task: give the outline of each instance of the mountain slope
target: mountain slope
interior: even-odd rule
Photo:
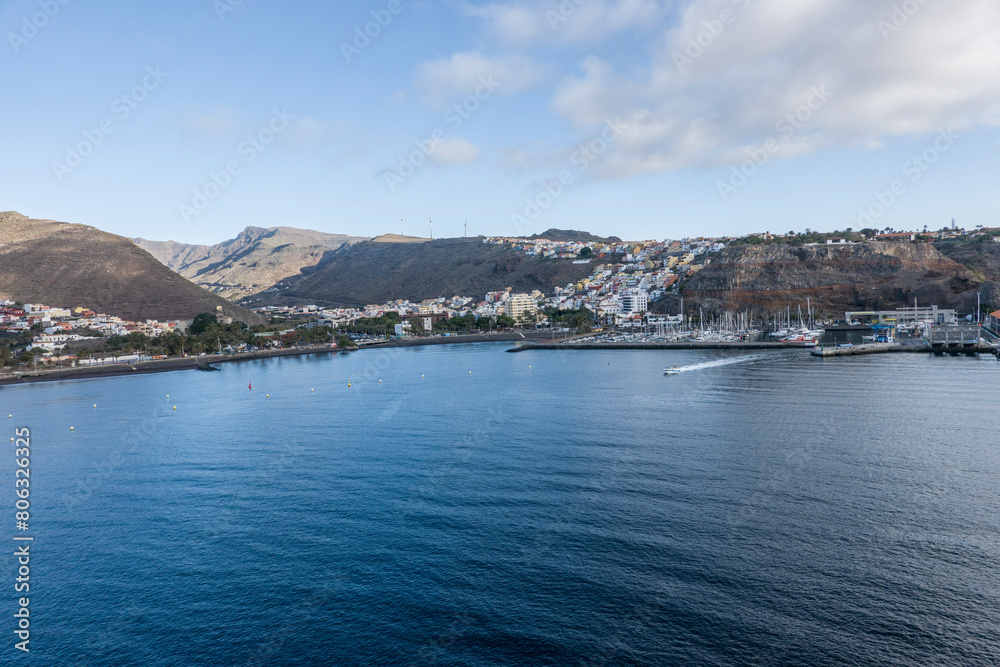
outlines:
[[[360,241],[363,237],[324,233],[287,227],[248,227],[234,238],[212,246],[183,244],[172,241],[160,242],[137,238],[134,242],[184,277],[226,298],[235,299],[261,290],[318,263],[326,253],[342,246]]]
[[[0,297],[61,307],[83,307],[132,320],[155,319],[159,320],[190,319],[202,312],[220,313],[244,322],[256,323],[260,317],[198,287],[172,271],[128,239],[101,231],[89,226],[44,220],[34,220],[14,212],[2,212],[0,216]]]
[[[867,243],[847,246],[794,246],[783,244],[729,247],[685,284],[684,291],[688,304],[714,310],[737,309],[754,306],[767,310],[779,310],[798,304],[804,305],[808,297],[820,313],[837,314],[852,308],[894,308],[913,304],[915,297],[919,303],[964,309],[974,306],[976,292],[981,289],[992,295],[996,283],[981,283],[967,268],[943,255],[931,245],[904,243]],[[662,310],[670,311],[676,304],[665,302],[657,305]]]
[[[511,287],[518,291],[540,290],[549,293],[554,286],[581,279],[592,272],[594,264],[575,264],[571,261],[530,257],[506,247],[482,243],[482,239],[457,238],[411,243],[368,241],[344,247],[330,254],[317,266],[301,275],[285,281],[274,290],[252,297],[252,306],[285,303],[314,303],[318,305],[355,306],[398,299],[419,300],[444,296],[462,295],[482,298],[485,293]]]

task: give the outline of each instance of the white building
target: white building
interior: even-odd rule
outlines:
[[[623,312],[628,313],[643,313],[647,311],[649,298],[647,293],[635,293],[622,295],[621,299]]]

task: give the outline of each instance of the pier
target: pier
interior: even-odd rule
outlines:
[[[824,346],[814,348],[811,352],[812,356],[823,357],[847,356],[905,352],[928,352],[928,348],[922,341],[909,345],[897,342],[889,343],[874,343],[854,345],[845,345],[832,347]]]
[[[605,342],[583,343],[546,343],[542,342],[528,343],[511,348],[507,352],[520,352],[530,350],[717,350],[806,349],[812,346],[806,343],[773,341],[763,342],[716,342],[678,341],[676,342]]]
[[[931,329],[926,337],[928,347],[937,354],[947,353],[952,354],[987,352],[993,353],[993,347],[987,344],[981,335],[981,330],[977,327],[951,327],[953,328]]]

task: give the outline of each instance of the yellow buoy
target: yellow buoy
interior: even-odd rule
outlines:
[[[379,381],[380,385],[382,382],[381,378]]]
[[[173,406],[173,410],[176,411],[177,407],[176,409],[176,406]]]
[[[74,427],[71,426],[70,429],[72,431],[76,430],[74,428]]]
[[[15,439],[14,437],[11,437],[11,440],[12,442],[16,440]]]
[[[170,395],[168,394],[166,396],[169,400]]]
[[[12,415],[13,414],[9,415],[9,419],[12,419]]]
[[[266,398],[269,398],[269,394],[266,394]]]
[[[314,392],[314,388],[311,388],[311,392]]]
[[[423,378],[426,376],[422,374],[421,378],[422,377]]]
[[[93,407],[96,408],[97,406],[97,404],[93,404]]]
[[[469,371],[470,376],[472,373],[472,371]]]

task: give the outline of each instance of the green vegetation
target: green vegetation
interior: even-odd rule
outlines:
[[[553,326],[559,325],[581,330],[584,332],[590,331],[595,321],[594,313],[585,307],[575,310],[570,310],[549,308],[544,311],[548,317]]]
[[[370,336],[385,337],[394,335],[395,325],[402,323],[402,320],[397,312],[390,311],[377,318],[361,318],[355,321],[350,325],[341,328],[340,331],[350,334],[366,335]]]

